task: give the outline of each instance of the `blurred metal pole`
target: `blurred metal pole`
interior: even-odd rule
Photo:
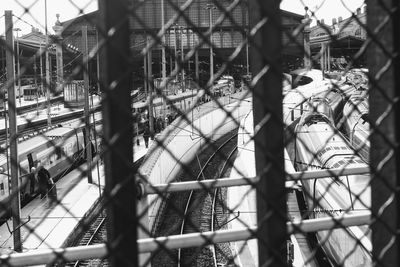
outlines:
[[[178,70],[177,53],[177,45],[178,41],[177,38],[177,34],[176,30],[177,26],[175,23],[173,27],[174,31],[174,54],[175,64],[175,68],[176,72]],[[177,76],[175,74],[175,81],[177,80]]]
[[[84,110],[85,132],[85,143],[86,147],[85,149],[86,153],[87,173],[88,183],[93,183],[92,174],[92,150],[90,136],[90,118],[89,95],[89,66],[88,59],[89,61],[88,53],[87,30],[87,26],[82,26],[82,46],[83,60],[82,64],[83,66],[84,88]]]
[[[50,46],[49,45],[48,33],[47,22],[47,0],[45,0],[45,38],[46,42],[45,49],[45,56],[46,76],[46,81],[47,109],[47,125],[50,126],[51,124],[51,109],[50,90],[50,82],[51,84],[50,75],[50,68],[49,53],[48,51]]]
[[[210,43],[210,75],[211,89],[212,91],[214,80],[214,72],[213,47],[212,28],[213,21],[212,20],[212,10],[217,8],[212,5],[213,4],[207,4],[206,9],[210,10],[209,11],[209,27],[210,35],[209,39]]]
[[[20,65],[20,57],[19,40],[19,31],[21,31],[21,29],[19,28],[15,28],[14,31],[16,31],[17,34],[16,39],[16,46],[17,52],[16,50],[17,60],[17,74],[18,72],[17,79],[18,89],[19,105],[21,108],[21,100],[22,96],[21,91],[21,82]]]
[[[152,66],[152,48],[149,47],[149,49],[147,52],[147,61],[148,59],[147,66],[148,67],[147,74],[148,87],[149,95],[149,105],[148,107],[150,134],[152,140],[154,137],[154,123],[153,104],[153,87]],[[147,45],[148,47],[151,41],[150,36],[149,35],[147,38]]]
[[[281,36],[280,0],[251,0],[249,13],[251,29],[258,25],[259,29],[252,39],[250,66],[253,77],[260,77],[252,90],[253,94],[254,128],[257,129],[254,140],[255,150],[256,172],[260,179],[257,185],[257,220],[258,230],[256,234],[258,241],[258,253],[259,261],[258,266],[287,266],[287,259],[286,242],[287,236],[286,227],[287,217],[284,162],[284,155],[282,101],[282,70],[281,57],[282,53]]]
[[[8,107],[10,139],[10,153],[11,185],[11,189],[12,197],[10,201],[13,221],[13,230],[14,250],[18,252],[22,252],[22,248],[20,226],[20,206],[19,187],[18,166],[17,131],[16,108],[15,83],[14,82],[15,78],[14,73],[15,69],[14,54],[13,25],[12,18],[12,11],[5,11],[5,22],[6,42],[8,49],[6,49],[7,78],[8,100]]]
[[[180,34],[181,50],[181,63],[182,61],[181,68],[182,68],[181,71],[182,88],[182,92],[183,91],[187,88],[183,88],[185,87],[185,81],[184,83],[185,77],[184,69],[185,65],[183,61],[184,61],[184,51],[183,44],[184,46],[183,37],[183,27],[180,27]]]
[[[143,57],[143,70],[144,84],[144,88],[145,98],[147,102],[148,94],[148,81],[147,76],[148,78],[147,69],[147,59],[148,55],[146,53]]]
[[[132,58],[130,48],[130,36],[129,19],[132,2],[137,5],[138,0],[99,0],[99,37],[106,38],[105,45],[101,47],[100,62],[100,82],[102,94],[104,95],[102,103],[102,115],[104,126],[103,143],[108,151],[104,154],[105,164],[105,178],[106,182],[103,196],[110,200],[107,206],[107,239],[114,253],[110,253],[109,258],[111,265],[115,267],[138,266],[137,231],[139,227],[136,210],[137,192],[134,178],[137,172],[137,167],[132,167],[133,153],[133,134],[131,104],[131,88],[132,76],[130,60]]]
[[[164,0],[161,0],[161,28],[163,33],[161,46],[162,48],[162,84],[165,86],[161,86],[162,97],[163,105],[163,122],[164,128],[167,127],[167,123],[165,121],[166,115],[166,99],[163,98],[166,97],[167,93],[166,76],[166,63],[165,42],[165,24],[164,26],[165,20]]]
[[[372,252],[373,266],[400,266],[400,240],[399,236],[400,226],[400,197],[399,193],[400,177],[400,152],[399,148],[400,136],[400,106],[399,102],[400,94],[400,60],[399,56],[400,50],[400,2],[387,0],[377,1],[367,0],[367,27],[373,34],[379,29],[378,35],[374,36],[367,48],[367,59],[369,82],[369,98],[370,107],[368,117],[371,123],[370,139],[371,143],[370,156],[371,178],[371,193],[372,205],[371,209],[372,223]],[[388,10],[392,10],[394,13],[388,14]],[[385,19],[387,23],[381,25]],[[372,37],[368,35],[367,40]]]
[[[199,55],[198,51],[199,49],[198,47],[195,51],[195,79],[197,80],[195,80],[198,85],[199,83]]]

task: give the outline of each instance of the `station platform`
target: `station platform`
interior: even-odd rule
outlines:
[[[99,164],[98,168],[94,166],[92,172],[93,183],[89,184],[87,178],[81,175],[81,171],[77,169],[72,171],[56,182],[57,192],[57,197],[60,202],[57,206],[46,197],[42,199],[38,196],[21,209],[21,227],[20,227],[23,251],[29,251],[53,248],[60,248],[84,216],[92,207],[95,203],[104,187],[104,165]],[[13,252],[12,218],[7,221],[7,222],[0,226],[0,254],[8,254]],[[140,159],[147,153],[148,149],[146,148],[142,136],[138,145],[134,139],[134,160]],[[153,141],[149,140],[149,147]]]
[[[38,106],[38,109],[25,112],[16,116],[17,125],[23,125],[29,122],[39,121],[46,120],[48,116],[47,112],[47,108],[43,108],[43,106],[47,100],[45,97],[41,97],[37,100],[32,100],[28,101],[21,98],[21,102],[16,100],[16,106],[17,110],[25,108],[29,106],[35,105],[35,102]],[[65,104],[52,104],[50,108],[50,116],[51,118],[64,115],[78,109],[72,109],[63,105]],[[6,129],[6,124],[3,113],[3,109],[0,110],[0,115],[4,119],[0,119],[0,129]],[[93,96],[93,107],[98,106],[100,102],[100,96],[95,95],[97,96]]]

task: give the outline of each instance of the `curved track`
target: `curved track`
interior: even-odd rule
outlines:
[[[76,246],[87,246],[95,244],[103,243],[106,235],[106,227],[105,223],[106,217],[102,216],[98,216],[93,223],[91,223],[86,232],[79,240],[75,241]],[[106,260],[94,259],[92,260],[85,260],[73,262],[67,264],[64,266],[75,266],[73,267],[82,266],[106,266],[108,265]]]
[[[156,230],[156,236],[164,236],[209,231],[212,229],[221,229],[229,215],[223,209],[224,205],[225,195],[224,189],[218,191],[212,190],[206,190],[190,191],[178,194],[172,193],[165,197],[165,203],[162,218]],[[215,141],[213,146],[206,149],[190,164],[191,173],[184,172],[180,177],[179,181],[209,179],[218,179],[222,173],[226,173],[227,166],[233,164],[227,164],[236,149],[237,139],[237,130]],[[218,247],[210,246],[205,246],[201,248],[189,248],[170,251],[166,250],[161,250],[153,254],[152,262],[152,266],[215,266],[220,263],[221,259],[229,259],[231,255],[228,244],[224,244],[226,248],[222,249]],[[215,221],[219,221],[219,225],[215,226]],[[214,211],[214,206],[217,211]]]

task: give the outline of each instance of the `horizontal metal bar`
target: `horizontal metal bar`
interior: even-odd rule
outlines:
[[[289,173],[286,178],[288,181],[293,180],[291,181],[302,180],[312,179],[325,178],[335,176],[355,175],[360,174],[367,174],[371,173],[369,167],[354,167],[350,168],[338,168],[328,169],[316,170],[301,172]]]
[[[165,193],[193,190],[211,189],[215,188],[226,187],[239,186],[256,184],[259,180],[259,177],[251,177],[229,178],[224,178],[205,180],[197,181],[179,182],[175,182],[167,184],[146,185],[144,190],[144,194],[158,194],[158,192],[167,192]]]
[[[144,253],[153,252],[161,247],[172,249],[202,246],[211,243],[220,243],[247,240],[255,238],[257,226],[252,227],[232,230],[220,230],[212,232],[206,232],[181,235],[174,235],[166,237],[139,239],[138,244],[139,253]],[[0,263],[6,263],[11,266],[19,266],[48,264],[61,257],[67,261],[72,261],[106,257],[108,253],[106,244],[98,244],[100,245],[81,246],[68,248],[48,249],[37,251],[32,251],[15,254],[0,255]],[[352,226],[367,225],[371,223],[370,212],[364,212],[356,214],[305,220],[294,222],[287,222],[287,231],[291,234],[295,232],[312,232]]]
[[[157,194],[160,192],[167,193],[184,191],[210,189],[214,188],[227,187],[250,185],[258,183],[260,177],[254,177],[222,178],[198,181],[178,182],[174,182],[167,184],[146,185],[143,190],[145,195],[150,194]],[[339,176],[361,174],[365,174],[369,173],[369,167],[355,167],[357,168],[337,169],[331,169],[310,171],[290,173],[287,176],[286,188],[295,188],[293,181],[324,178],[335,176]]]
[[[345,214],[346,211],[326,210],[317,211],[321,213],[331,214],[324,218],[301,220],[288,223],[287,231],[291,234],[295,232],[307,233],[310,232],[316,232],[320,231],[353,226],[370,225],[371,223],[371,215],[370,211],[358,212],[351,212],[354,214]],[[338,216],[331,216],[338,212],[343,212],[343,214]]]

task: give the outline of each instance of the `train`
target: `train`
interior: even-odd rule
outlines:
[[[32,199],[36,197],[38,186],[34,179],[30,179],[30,172],[31,168],[40,165],[46,168],[55,182],[58,179],[86,160],[86,151],[85,128],[83,127],[74,129],[74,128],[58,125],[47,131],[43,132],[24,140],[18,144],[18,162],[21,205],[24,205]],[[0,153],[0,202],[6,201],[10,193],[9,162],[5,153]],[[97,150],[92,141],[92,157],[96,154]]]
[[[343,115],[345,119],[343,125],[343,130],[345,134],[354,148],[357,153],[367,162],[369,162],[369,154],[370,144],[369,137],[370,127],[368,119],[369,109],[367,89],[363,87],[359,87],[358,89],[353,92],[349,99],[344,106],[343,111]]]
[[[349,143],[335,127],[333,113],[328,102],[322,99],[313,99],[311,105],[316,107],[304,112],[295,128],[295,136],[294,159],[296,171],[302,171],[338,168],[367,167],[367,163],[357,154]],[[370,175],[365,174],[343,175],[336,177],[302,180],[302,189],[308,217],[313,219],[336,216],[346,214],[356,214],[371,207]],[[368,226],[354,226],[346,228],[339,228],[331,230],[316,231],[316,237],[325,253],[334,266],[372,266],[371,245],[371,233]]]
[[[333,120],[335,125],[339,122],[343,115],[343,108],[346,101],[346,95],[337,88],[335,87],[331,87],[333,88],[328,89],[328,91],[319,93],[320,94],[315,95],[311,98],[313,103],[320,102],[321,102],[321,100],[325,101],[330,107],[332,111]]]
[[[167,96],[168,100],[166,101],[161,97],[157,97],[153,99],[153,114],[154,118],[164,118],[164,116],[168,117],[170,122],[180,114],[177,110],[184,112],[189,110],[196,104],[197,98],[197,90],[187,90],[187,91]],[[141,125],[147,123],[149,118],[149,99],[147,98],[142,101],[134,102],[132,105],[132,112],[136,118],[136,121]],[[164,101],[165,103],[165,111],[164,108]]]

